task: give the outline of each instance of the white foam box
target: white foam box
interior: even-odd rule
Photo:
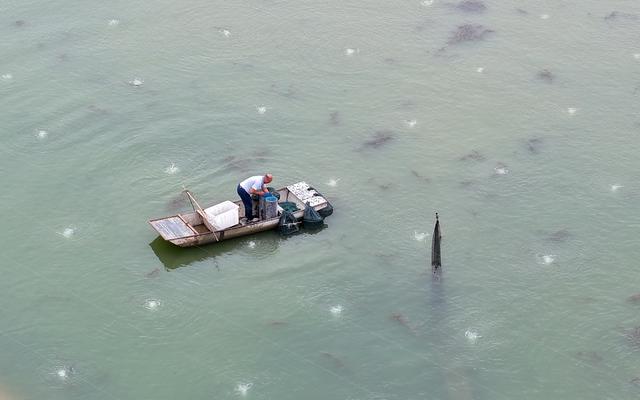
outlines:
[[[239,206],[231,201],[225,201],[205,209],[204,211],[207,216],[210,223],[218,230],[223,230],[238,224],[239,222]]]

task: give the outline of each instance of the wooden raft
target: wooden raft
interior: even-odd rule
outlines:
[[[194,235],[198,233],[192,229],[183,219],[178,216],[176,216],[149,222],[165,240],[171,240]]]

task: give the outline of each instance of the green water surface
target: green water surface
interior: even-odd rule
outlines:
[[[485,9],[467,13],[450,1],[257,0],[113,1],[3,0],[0,4],[0,172],[1,176],[0,385],[16,399],[494,399],[636,399],[640,394],[640,339],[631,333],[640,323],[639,304],[627,299],[640,290],[638,260],[640,140],[640,3],[634,0],[485,0]],[[179,193],[187,186],[205,205],[236,198],[235,188],[240,179],[272,171],[275,187],[305,180],[323,192],[336,207],[324,230],[284,238],[268,233],[194,249],[177,249],[158,240],[146,220],[190,209]],[[443,232],[443,278],[433,282],[428,257],[435,210],[440,213]],[[482,40],[449,44],[459,26],[466,24],[489,30]]]

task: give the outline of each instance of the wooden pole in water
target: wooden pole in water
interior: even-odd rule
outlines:
[[[432,240],[432,249],[431,258],[432,272],[435,273],[441,268],[441,237],[438,212],[436,215],[436,223],[434,229]]]

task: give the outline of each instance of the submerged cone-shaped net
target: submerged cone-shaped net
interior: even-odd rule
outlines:
[[[323,224],[323,217],[311,206],[308,201],[305,206],[303,217],[303,227],[313,229],[321,227]]]
[[[298,224],[295,217],[292,212],[285,210],[284,209],[279,220],[278,227],[279,232],[283,235],[289,235],[299,231]]]
[[[436,222],[432,238],[432,244],[431,263],[433,272],[436,272],[441,266],[441,237],[439,221],[438,216],[436,212]]]

